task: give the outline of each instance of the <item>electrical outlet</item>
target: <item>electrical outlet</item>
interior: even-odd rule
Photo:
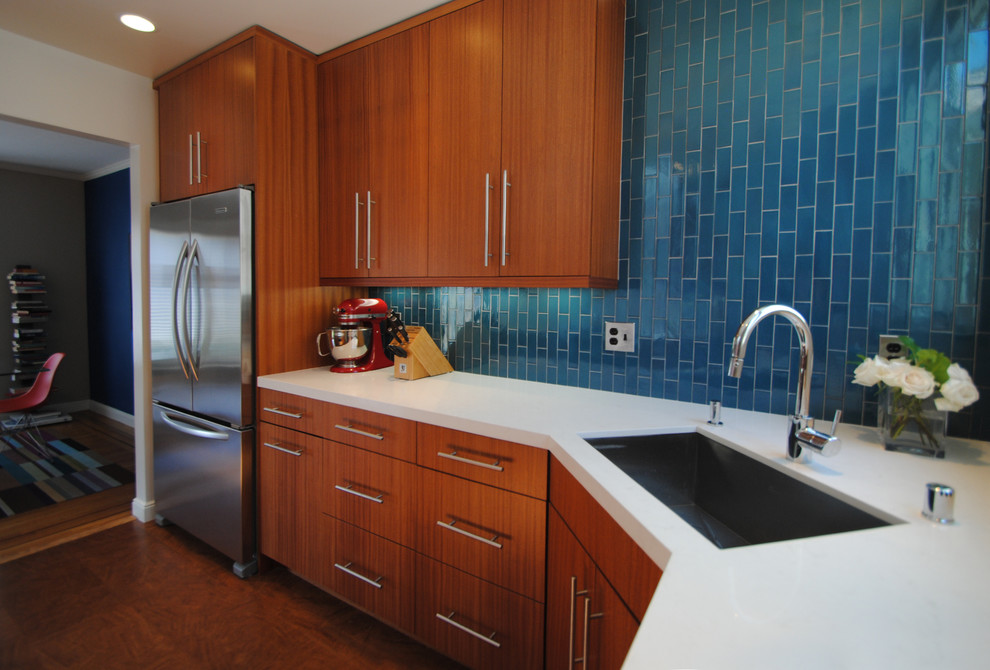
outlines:
[[[635,352],[635,323],[605,322],[605,351],[631,352]]]
[[[888,360],[898,358],[905,358],[908,354],[908,349],[900,340],[898,336],[888,335],[881,335],[879,339],[880,343],[879,348],[879,356]]]

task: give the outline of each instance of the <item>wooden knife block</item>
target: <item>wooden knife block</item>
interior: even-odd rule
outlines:
[[[410,341],[404,345],[400,345],[407,354],[406,359],[396,356],[394,360],[394,377],[402,379],[413,380],[428,376],[433,376],[452,372],[453,368],[439,349],[428,332],[423,327],[410,326],[406,329]]]

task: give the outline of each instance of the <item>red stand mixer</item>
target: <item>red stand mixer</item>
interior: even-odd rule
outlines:
[[[341,324],[320,333],[317,339],[318,351],[321,356],[332,355],[336,363],[329,369],[333,372],[343,373],[368,371],[393,366],[393,361],[386,355],[381,325],[389,315],[389,309],[385,301],[377,298],[352,298],[342,302],[333,311]],[[331,350],[325,353],[321,346],[321,338],[325,335],[329,338]]]

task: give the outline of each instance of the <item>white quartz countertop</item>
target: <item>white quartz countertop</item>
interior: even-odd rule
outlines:
[[[787,462],[784,456],[786,417],[724,408],[720,428],[707,425],[708,406],[456,372],[413,381],[394,379],[391,369],[355,374],[333,374],[326,367],[259,377],[258,386],[549,449],[665,571],[627,658],[624,668],[677,669],[722,669],[953,668],[990,668],[990,443],[950,438],[944,461],[885,451],[874,428],[841,425],[842,451],[832,459],[815,456],[810,463]],[[815,486],[897,523],[883,528],[719,550],[584,441],[582,437],[700,431]],[[927,481],[955,487],[955,524],[936,525],[921,516]]]

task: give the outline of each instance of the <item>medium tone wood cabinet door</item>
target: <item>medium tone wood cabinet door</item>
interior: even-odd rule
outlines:
[[[159,88],[159,106],[160,196],[163,202],[226,189],[255,182],[255,74],[254,39],[249,39],[229,48],[199,65],[161,84]]]
[[[548,520],[548,570],[546,640],[546,670],[569,670],[576,667],[600,670],[607,670],[620,668],[639,626],[637,622],[557,512],[551,507]]]
[[[430,23],[429,170],[429,276],[498,276],[501,212],[500,188],[502,61],[502,0],[485,0],[435,20]]]
[[[427,255],[429,25],[421,25],[329,61],[320,66],[321,144],[324,163],[322,178],[321,276],[341,278],[422,276],[426,274]]]
[[[255,183],[256,144],[255,139],[255,91],[256,81],[255,40],[251,39],[234,46],[213,58],[204,65],[208,68],[208,83],[204,97],[203,128],[200,138],[198,164],[203,194]]]
[[[345,277],[363,277],[368,275],[367,242],[365,233],[369,151],[367,143],[368,131],[368,104],[366,92],[367,64],[367,49],[361,49],[320,65],[318,76],[320,105],[321,188],[320,193],[321,233],[320,276]]]
[[[318,558],[321,548],[318,542],[320,511],[315,493],[324,478],[324,471],[330,467],[321,438],[261,422],[258,437],[258,514],[260,552],[307,579],[315,581],[321,572]]]
[[[505,215],[507,223],[503,276],[555,276],[588,274],[590,239],[595,84],[596,0],[504,0],[502,120],[502,165],[508,186],[500,179],[499,188],[507,190]]]
[[[429,95],[429,25],[425,23],[369,46],[370,115],[370,223],[371,275],[379,277],[422,276],[426,275],[428,242],[427,233]]]

